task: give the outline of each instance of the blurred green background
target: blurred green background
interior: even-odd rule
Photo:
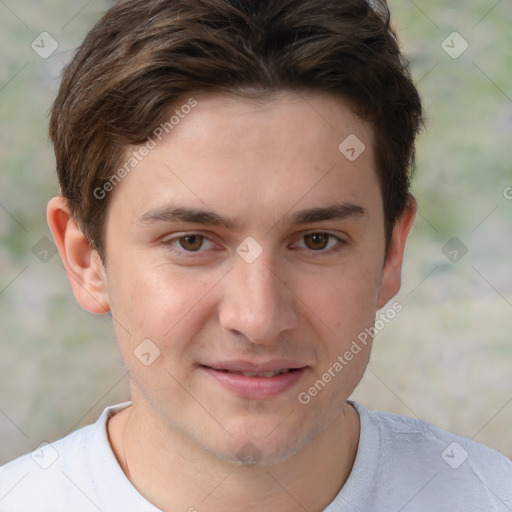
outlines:
[[[419,203],[419,213],[407,250],[402,290],[397,298],[404,310],[378,335],[367,373],[353,397],[373,408],[415,416],[449,430],[485,443],[512,457],[512,202],[503,191],[512,186],[512,34],[512,4],[509,0],[451,1],[390,1],[395,26],[424,101],[428,124],[418,144],[418,166],[413,188]],[[46,202],[58,192],[52,149],[47,138],[48,111],[55,96],[62,67],[110,2],[97,0],[79,2],[2,0],[0,4],[0,287],[0,464],[95,420],[105,406],[128,399],[128,379],[117,349],[109,316],[98,317],[82,311],[75,302],[58,256],[53,254],[45,219]],[[30,45],[41,32],[48,32],[58,43],[58,48],[49,58],[41,58]]]

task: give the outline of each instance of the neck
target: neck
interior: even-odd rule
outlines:
[[[107,426],[111,444],[115,455],[125,474],[132,484],[147,500],[163,510],[178,510],[208,512],[235,510],[243,512],[262,512],[279,510],[285,512],[304,510],[321,512],[334,499],[350,474],[356,455],[359,438],[359,417],[352,405],[346,404],[331,423],[297,454],[279,464],[263,466],[244,466],[229,464],[206,452],[177,432],[156,428],[140,408],[135,404],[110,418]]]

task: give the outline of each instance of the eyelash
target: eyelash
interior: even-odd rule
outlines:
[[[308,232],[302,235],[298,240],[303,240],[306,236],[317,235],[327,235],[331,239],[335,239],[337,242],[335,245],[327,249],[316,250],[310,249],[306,247],[301,247],[300,249],[308,251],[310,255],[314,257],[333,253],[339,251],[346,243],[346,241],[335,235],[331,233],[320,231],[311,231],[313,232]],[[329,246],[330,239],[326,245]]]
[[[185,249],[177,249],[174,243],[179,243],[179,239],[189,236],[197,236],[202,238],[203,242],[208,241],[213,244],[215,243],[207,236],[201,233],[193,232],[186,232],[165,240],[161,244],[163,247],[181,255],[188,255],[185,257],[199,257],[206,251],[201,249],[194,251],[189,251]],[[303,234],[298,240],[302,240],[309,235],[326,235],[331,239],[335,239],[337,243],[328,249],[317,250],[317,251],[303,247],[299,248],[300,249],[308,251],[311,257],[316,257],[337,252],[341,250],[343,246],[347,245],[347,241],[331,233],[320,231],[311,231]],[[292,250],[296,250],[298,248],[293,248]]]

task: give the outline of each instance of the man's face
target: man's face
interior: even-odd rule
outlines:
[[[106,285],[119,345],[130,374],[134,403],[145,410],[149,421],[171,429],[217,457],[234,461],[249,456],[270,464],[288,458],[324,429],[336,416],[359,381],[369,360],[370,342],[359,351],[307,405],[298,400],[299,394],[306,391],[344,354],[361,331],[374,324],[376,310],[391,297],[379,295],[383,283],[394,278],[387,275],[384,260],[385,241],[382,198],[374,162],[371,128],[354,115],[342,100],[326,95],[280,93],[264,104],[221,96],[195,96],[199,104],[163,139],[113,191],[106,226]],[[337,148],[349,135],[356,136],[367,148],[353,161]],[[292,369],[279,377],[267,372]]]

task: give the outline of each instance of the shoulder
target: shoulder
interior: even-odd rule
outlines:
[[[365,437],[369,439],[372,432],[378,445],[379,457],[378,461],[380,488],[386,487],[388,491],[400,487],[406,490],[400,494],[406,497],[412,493],[406,489],[416,489],[417,494],[416,501],[423,499],[458,506],[463,502],[472,510],[512,510],[512,461],[493,449],[469,439],[453,434],[421,420],[385,412],[371,411],[359,404],[354,404],[361,418],[361,442],[365,444]]]
[[[96,423],[82,428],[55,442],[44,443],[31,453],[22,456],[0,467],[0,510],[8,512],[24,512],[28,510],[32,512],[52,512],[73,510],[82,512],[97,511],[106,501],[105,495],[112,494],[108,489],[104,489],[102,480],[116,481],[121,488],[124,476],[111,450],[106,429],[108,418],[127,404],[120,404],[104,410]]]
[[[454,434],[419,419],[404,416],[388,412],[372,411],[356,403],[357,412],[365,411],[368,417],[388,443],[394,444],[402,453],[415,453],[424,449],[433,450],[440,448],[441,452],[435,452],[437,457],[453,469],[467,462],[477,468],[490,466],[494,468],[496,465],[512,475],[512,461],[497,451],[473,440]]]
[[[0,511],[4,506],[8,511],[26,510],[27,505],[36,507],[36,498],[40,503],[46,501],[50,491],[55,500],[57,496],[68,496],[74,494],[72,487],[77,479],[77,473],[82,472],[86,444],[94,426],[90,425],[79,430],[55,442],[42,444],[32,452],[22,456],[0,467]],[[75,465],[69,462],[75,460]]]

